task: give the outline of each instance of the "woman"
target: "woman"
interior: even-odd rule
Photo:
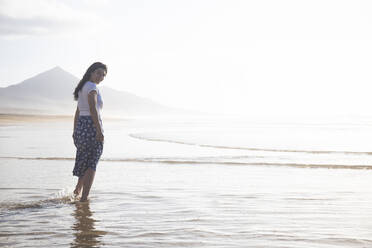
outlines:
[[[74,99],[78,101],[76,112],[75,111],[73,137],[74,143],[77,149],[74,169],[73,170],[73,175],[79,178],[74,191],[75,196],[79,196],[82,188],[83,190],[80,201],[87,201],[90,189],[94,179],[97,164],[103,151],[103,143],[104,139],[102,123],[100,113],[103,103],[102,98],[98,89],[97,86],[103,80],[107,73],[107,67],[102,63],[96,62],[89,67],[81,80],[75,89],[74,94]]]

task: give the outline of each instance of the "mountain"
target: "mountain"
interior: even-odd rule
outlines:
[[[77,102],[73,100],[73,92],[79,80],[77,77],[59,67],[56,67],[52,69],[39,74],[20,83],[3,88],[0,88],[0,113],[18,113],[41,114],[64,114],[71,115],[75,111]],[[119,116],[134,115],[161,115],[192,114],[192,111],[183,110],[167,107],[149,99],[137,96],[128,92],[120,91],[104,86],[99,86],[103,98],[104,104],[104,114]]]

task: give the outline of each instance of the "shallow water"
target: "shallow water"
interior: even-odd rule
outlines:
[[[324,125],[311,128],[296,124],[297,130],[306,130],[314,135],[298,131],[302,138],[287,136],[286,143],[270,142],[269,138],[276,130],[288,128],[288,125],[267,125],[261,141],[256,126],[251,137],[253,127],[243,123],[239,124],[241,132],[240,139],[235,135],[238,123],[228,134],[225,126],[208,121],[171,122],[143,120],[127,120],[129,121],[105,123],[106,137],[103,159],[99,164],[89,203],[80,204],[73,199],[72,192],[76,179],[72,177],[74,151],[71,138],[69,123],[39,124],[1,127],[0,190],[0,246],[7,247],[207,247],[372,247],[372,174],[368,144],[353,125],[342,124],[352,138],[355,146],[344,145],[339,138],[338,147],[317,143],[326,138],[315,135],[323,131]],[[319,151],[337,151],[332,153],[318,153],[306,152],[310,146]],[[336,131],[329,133],[329,137],[336,137],[341,124],[333,125]],[[317,168],[327,164],[349,166]],[[226,149],[218,146],[240,147],[245,149]],[[362,126],[367,138],[368,123]],[[220,140],[221,130],[225,130],[226,135]],[[258,147],[258,141],[267,145]],[[294,147],[297,151],[288,151]],[[364,170],[356,165],[363,165]],[[281,149],[286,151],[272,151]]]

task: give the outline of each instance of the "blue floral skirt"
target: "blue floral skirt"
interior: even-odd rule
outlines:
[[[75,165],[73,171],[73,175],[80,177],[84,175],[85,171],[89,168],[95,170],[102,153],[103,149],[103,142],[97,141],[96,138],[96,129],[93,122],[91,116],[79,116],[78,121],[73,137],[74,143],[77,149],[75,161]]]

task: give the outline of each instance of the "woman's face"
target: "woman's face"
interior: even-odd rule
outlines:
[[[106,75],[106,71],[102,68],[98,68],[92,72],[90,77],[90,81],[95,82],[93,83],[99,84],[102,80],[103,82],[103,80]]]

